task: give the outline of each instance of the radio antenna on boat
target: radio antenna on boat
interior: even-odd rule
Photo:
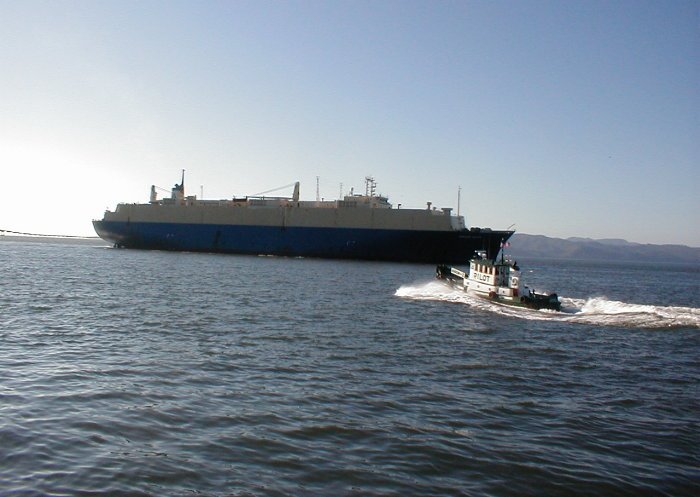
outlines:
[[[316,202],[320,202],[320,196],[319,181],[320,177],[318,176],[316,176]]]

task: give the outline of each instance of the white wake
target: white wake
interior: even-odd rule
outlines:
[[[627,303],[608,299],[602,295],[585,299],[576,299],[559,296],[563,306],[561,311],[523,309],[495,303],[479,297],[468,294],[441,281],[431,281],[426,283],[418,283],[411,285],[404,285],[396,290],[395,296],[408,299],[450,302],[467,305],[471,308],[527,320],[541,320],[582,323],[599,325],[650,328],[667,328],[690,327],[700,328],[700,308],[646,305]]]

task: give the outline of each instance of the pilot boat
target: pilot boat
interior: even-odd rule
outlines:
[[[468,293],[500,304],[535,309],[561,310],[561,303],[556,293],[539,293],[523,284],[521,280],[521,271],[516,262],[505,258],[502,251],[500,260],[491,260],[482,252],[477,252],[476,256],[469,261],[469,270],[465,271],[446,265],[438,265],[436,271],[436,277],[449,283],[454,287],[459,288]]]

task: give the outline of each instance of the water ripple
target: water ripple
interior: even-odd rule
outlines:
[[[511,312],[425,280],[431,269],[421,266],[110,250],[78,245],[4,243],[0,243],[0,334],[2,338],[0,396],[0,495],[22,496],[67,495],[345,496],[452,495],[692,495],[700,493],[700,456],[697,449],[700,422],[697,308],[670,302],[636,302],[597,281],[580,280],[581,287],[595,287],[610,297],[589,298],[568,290],[564,313]],[[638,271],[625,276],[640,286]],[[592,278],[595,272],[581,271],[579,278]]]

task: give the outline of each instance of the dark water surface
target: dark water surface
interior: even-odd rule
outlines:
[[[565,312],[515,311],[471,298],[432,280],[432,266],[117,250],[93,244],[0,240],[0,495],[239,495],[243,496],[446,495],[696,495],[700,494],[700,268],[694,267],[520,261],[531,287],[558,290]]]

